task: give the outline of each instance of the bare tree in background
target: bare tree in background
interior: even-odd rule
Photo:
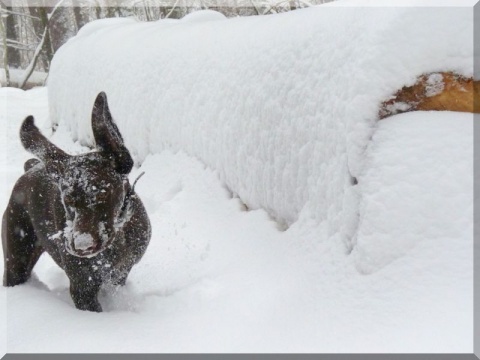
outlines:
[[[74,17],[75,29],[77,33],[83,25],[87,22],[87,19],[83,15],[85,11],[84,7],[82,6],[82,2],[78,0],[73,0],[72,3],[72,9]]]
[[[2,21],[3,34],[2,49],[4,61],[5,80],[6,86],[15,85],[23,89],[35,69],[40,69],[47,73],[56,50],[71,37],[76,34],[74,14],[69,7],[59,6],[66,0],[58,0],[54,7],[46,7],[44,1],[34,0],[26,0],[18,10],[11,8],[0,8],[2,20],[7,19],[6,24]],[[19,79],[13,84],[9,71],[12,67],[16,69],[21,67],[25,68]],[[31,54],[26,61],[22,61],[22,57],[17,55],[20,50]],[[9,33],[8,28],[15,29],[15,38],[12,34],[13,29]]]
[[[13,42],[19,42],[19,38],[15,24],[13,8],[11,7],[6,7],[5,17],[6,23],[6,35],[7,39],[9,39]],[[8,61],[11,66],[16,68],[21,66],[21,60],[19,50],[13,45],[8,53]]]
[[[30,63],[27,67],[22,77],[19,82],[19,87],[24,88],[28,80],[32,74],[34,70],[42,50],[45,50],[47,57],[48,68],[53,56],[53,50],[50,35],[50,31],[49,27],[50,23],[59,7],[64,0],[60,0],[51,11],[47,13],[47,8],[41,8],[39,12],[41,21],[43,26],[43,32],[41,36],[40,41],[37,46],[33,55],[33,57]]]
[[[22,57],[21,52],[25,52],[32,49],[32,44],[21,42],[22,32],[26,29],[21,25],[31,19],[40,20],[39,18],[17,11],[12,7],[6,7],[2,5],[0,8],[0,28],[2,36],[2,42],[3,64],[5,73],[5,77],[7,86],[11,86],[10,68],[17,69],[22,67]]]
[[[2,35],[2,44],[4,49],[3,56],[4,69],[5,71],[6,86],[10,86],[10,77],[8,59],[8,50],[7,41],[6,28],[4,24],[4,22],[6,19],[8,15],[5,13],[0,13],[0,31]]]

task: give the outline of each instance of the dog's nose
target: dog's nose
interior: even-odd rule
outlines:
[[[93,238],[90,234],[86,233],[75,233],[74,236],[74,246],[76,250],[89,251],[94,249],[95,247],[95,242]]]

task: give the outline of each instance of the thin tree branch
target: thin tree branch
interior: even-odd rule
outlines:
[[[177,6],[180,0],[176,0],[176,1],[169,13],[165,16],[165,18],[169,18]]]
[[[36,64],[39,56],[44,44],[49,27],[50,21],[55,12],[64,1],[65,0],[60,0],[49,14],[47,14],[47,19],[40,43],[38,44],[34,54],[32,60],[27,68],[24,73],[24,75],[20,82],[20,88],[24,88],[26,83],[32,74]]]
[[[15,45],[7,44],[7,47],[11,49],[15,49],[21,51],[34,51],[34,48],[30,47]]]
[[[40,21],[41,19],[37,17],[24,13],[12,11],[10,10],[2,9],[0,12],[0,13],[4,13],[8,15],[12,15],[25,17]]]
[[[26,47],[34,47],[34,44],[25,44],[21,42],[10,39],[7,38],[7,44],[10,45],[18,45]]]

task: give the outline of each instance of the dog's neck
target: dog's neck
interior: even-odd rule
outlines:
[[[126,193],[122,207],[120,211],[120,214],[117,219],[115,226],[115,230],[117,231],[121,229],[125,223],[129,221],[133,213],[132,204],[134,198],[136,197],[135,192],[135,188],[136,184],[141,177],[146,173],[142,172],[136,179],[132,185],[129,184],[127,178],[127,184],[128,184]]]

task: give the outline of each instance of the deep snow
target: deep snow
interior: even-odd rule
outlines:
[[[410,113],[381,121],[367,153],[369,169],[361,179],[362,206],[368,208],[361,223],[359,244],[367,253],[377,246],[389,257],[388,242],[400,247],[403,255],[374,273],[365,275],[358,271],[357,253],[347,254],[344,244],[314,221],[294,223],[287,231],[281,231],[263,210],[250,211],[226,190],[218,175],[199,161],[180,152],[165,151],[160,154],[147,156],[140,169],[135,169],[130,178],[134,179],[141,170],[147,172],[137,185],[153,225],[153,236],[145,258],[133,269],[126,287],[117,291],[106,289],[100,297],[106,312],[99,315],[75,310],[68,292],[68,279],[46,254],[35,269],[37,276],[26,285],[0,290],[0,299],[7,297],[7,352],[453,352],[472,352],[473,314],[472,217],[472,115],[455,113]],[[6,98],[10,108],[1,114],[3,123],[8,123],[7,139],[2,142],[2,154],[7,148],[8,156],[0,168],[7,185],[0,195],[0,204],[4,207],[16,177],[22,173],[22,161],[30,157],[21,148],[18,138],[19,123],[32,112],[49,135],[45,89],[23,92],[2,88],[0,95],[3,104]],[[78,143],[73,144],[64,128],[59,128],[52,140],[71,153],[84,152]],[[421,239],[413,239],[410,231],[397,232],[405,221],[423,230]],[[419,218],[409,213],[410,209],[426,210],[425,198],[432,202],[427,217]],[[408,199],[411,207],[397,206],[398,197]],[[388,238],[384,236],[382,224],[392,233]],[[434,228],[439,225],[444,234],[440,238]],[[445,209],[452,209],[450,218],[445,219]],[[426,150],[432,162],[424,162]],[[373,222],[376,216],[382,217],[383,222]],[[409,156],[401,156],[407,146]],[[444,179],[436,184],[429,179]]]
[[[438,245],[442,242],[457,242],[461,239],[472,239],[473,232],[473,115],[464,115],[463,118],[449,112],[431,113],[423,113],[421,117],[414,113],[408,113],[381,123],[374,135],[367,161],[366,171],[359,178],[359,189],[362,199],[359,210],[360,216],[360,224],[357,233],[357,244],[353,252],[361,271],[371,272],[408,253],[410,249],[426,242]],[[473,270],[471,266],[472,249],[459,247],[451,256],[456,259],[463,257],[465,261],[458,270],[457,276],[469,276]],[[440,141],[426,141],[425,134]],[[445,257],[443,266],[449,266],[450,261]]]
[[[152,241],[143,260],[134,268],[124,289],[105,289],[100,297],[106,313],[95,314],[76,311],[68,294],[68,280],[45,254],[36,268],[36,277],[24,286],[0,290],[0,300],[7,304],[7,351],[11,352],[473,352],[473,115],[455,113],[410,113],[375,122],[379,104],[403,85],[410,85],[420,73],[445,70],[471,76],[473,62],[472,13],[470,8],[350,8],[351,0],[341,3],[274,16],[226,20],[210,12],[191,15],[190,19],[143,24],[128,19],[93,22],[57,53],[47,89],[38,89],[26,92],[0,88],[1,122],[8,124],[2,143],[1,174],[7,190],[0,194],[0,206],[5,207],[11,189],[28,155],[19,144],[18,127],[27,114],[34,114],[46,135],[51,136],[51,124],[60,125],[51,140],[72,154],[84,151],[91,138],[89,115],[96,92],[106,90],[114,116],[140,168],[135,168],[130,177],[146,172],[137,186],[153,224]],[[362,0],[365,6],[376,1]]]

